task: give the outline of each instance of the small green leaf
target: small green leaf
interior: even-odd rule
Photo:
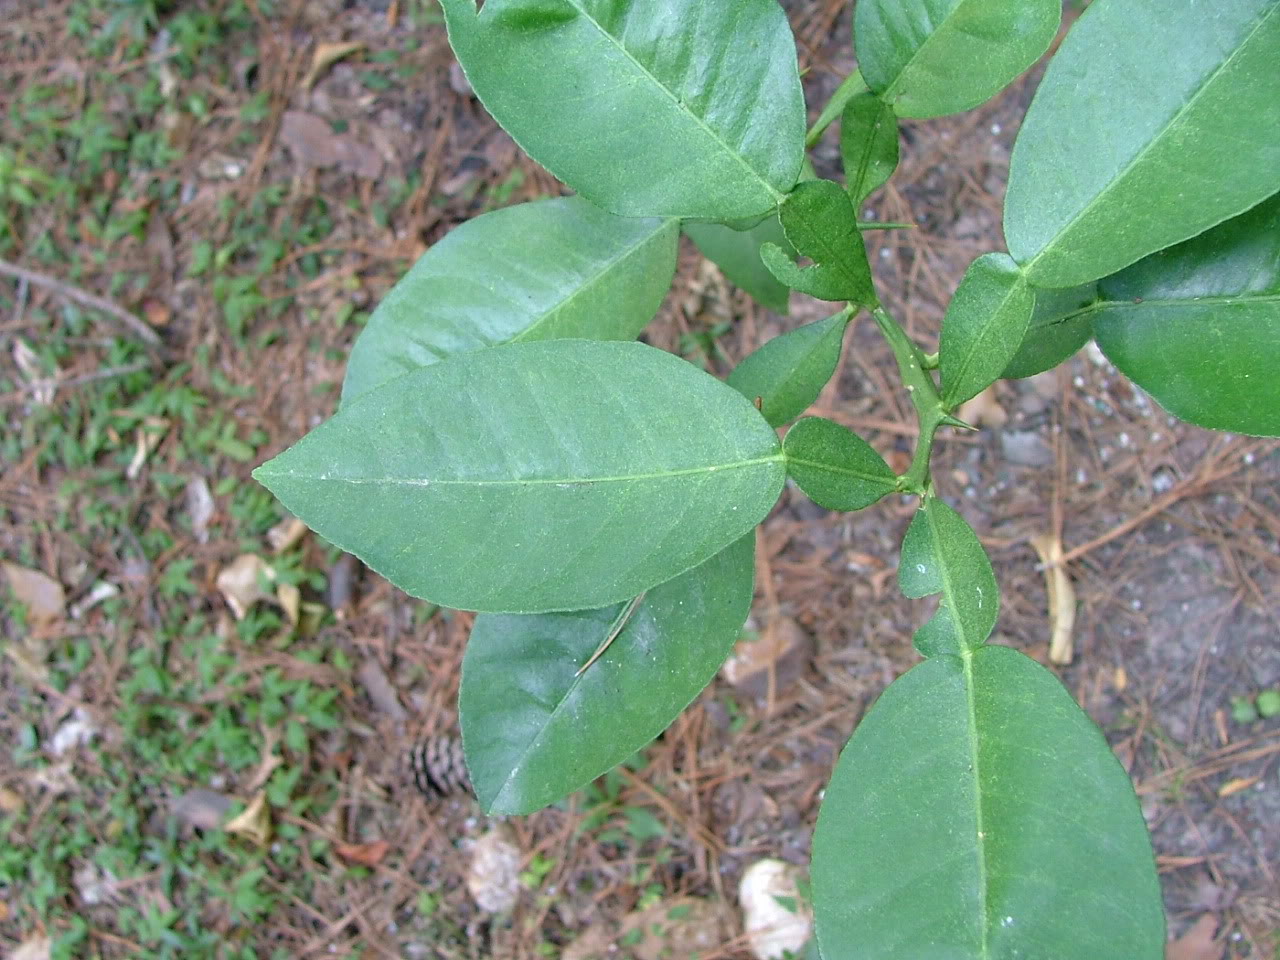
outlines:
[[[1165,936],[1161,891],[1146,827],[1130,781],[1099,730],[1049,671],[1008,647],[990,645],[960,657],[942,656],[920,664],[893,683],[864,717],[840,757],[820,810],[813,843],[812,877],[817,938],[827,959],[880,958],[1111,960],[1163,960]]]
[[[592,202],[616,214],[728,220],[766,213],[795,183],[800,173],[806,119],[794,40],[782,8],[773,0],[654,0],[639,5],[626,0],[498,0],[477,9],[475,0],[442,0],[451,45],[479,100],[528,154]]]
[[[854,36],[858,63],[868,86],[888,103],[899,117],[932,117],[968,110],[988,100],[1039,59],[1055,38],[1061,17],[1060,0],[860,0],[855,8]]]
[[[760,399],[760,411],[772,427],[781,426],[798,416],[814,402],[835,371],[840,356],[844,333],[852,317],[852,311],[847,309],[826,319],[799,327],[769,341],[745,358],[729,375],[727,382],[750,400]]]
[[[1108,0],[1092,4],[1076,23],[1051,62],[1023,122],[1011,160],[1004,219],[1008,248],[1035,286],[1064,288],[1107,276],[1146,255],[1189,238],[1249,208],[1280,189],[1280,69],[1275,68],[1280,44],[1280,4],[1273,0],[1222,0],[1206,7],[1202,0]]]
[[[1103,298],[1094,308],[1093,333],[1107,358],[1176,416],[1200,426],[1256,435],[1280,436],[1280,245],[1280,198],[1279,194],[1250,211],[1176,247],[1157,253],[1098,284]]]
[[[997,379],[1016,354],[1024,339],[1034,308],[1034,296],[1018,267],[1007,254],[989,253],[973,261],[962,280],[946,312],[942,327],[939,355],[942,400],[950,410],[976,395]]]
[[[1264,719],[1269,719],[1280,714],[1280,689],[1268,689],[1259,693],[1256,699],[1257,713]]]
[[[1092,336],[1091,317],[1093,304],[1097,297],[1097,283],[1090,283],[1078,287],[1059,290],[1034,290],[1035,308],[1020,347],[1000,376],[1009,379],[1031,377],[1057,366],[1078,351]]]
[[[754,538],[750,534],[678,578],[649,590],[603,655],[580,675],[576,673],[609,634],[626,604],[596,610],[538,615],[481,615],[476,618],[463,663],[459,705],[466,760],[477,797],[486,813],[525,814],[552,804],[590,782],[649,743],[699,694],[731,651],[750,609],[753,594]]]
[[[410,373],[361,397],[254,473],[293,514],[409,593],[445,606],[493,612],[531,613],[596,608],[629,599],[696,566],[747,533],[766,515],[780,493],[786,469],[776,433],[741,394],[683,360],[640,343],[555,340],[509,344],[459,356]]]
[[[788,313],[790,289],[775,279],[764,265],[759,254],[762,244],[769,242],[777,244],[792,253],[775,212],[746,230],[738,230],[726,225],[710,223],[685,223],[684,230],[702,254],[715,263],[728,280],[746,292],[763,306],[783,314]]]
[[[654,316],[668,290],[675,269],[678,233],[677,220],[615,218],[580,198],[557,198],[512,206],[483,215],[460,225],[424,254],[379,304],[352,350],[343,387],[343,403],[398,376],[453,355],[511,341],[568,338],[632,340]]]
[[[899,137],[896,117],[891,107],[873,93],[865,92],[849,100],[841,117],[841,154],[849,194],[856,211],[865,199],[889,179],[897,166],[899,157]]]
[[[913,518],[903,542],[899,571],[900,588],[905,596],[916,599],[935,594],[942,594],[936,615],[917,631],[913,639],[917,650],[925,656],[954,655],[981,647],[991,634],[999,614],[998,588],[990,562],[976,535],[963,518],[942,500],[929,496]]]
[[[811,417],[797,422],[784,437],[784,452],[787,458],[787,472],[813,501],[828,509],[846,511],[861,510],[896,490],[897,477],[881,456],[863,439],[843,426],[823,418]]]
[[[859,305],[868,305],[876,302],[873,283],[863,241],[849,197],[837,182],[811,179],[798,184],[780,208],[780,218],[785,235],[800,256],[812,259],[814,265],[802,268],[796,265],[789,254],[776,244],[766,243],[761,249],[761,256],[766,266],[777,279],[789,287],[823,300],[837,301],[846,300]]]

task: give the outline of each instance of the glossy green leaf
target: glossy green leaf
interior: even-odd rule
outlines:
[[[617,214],[725,220],[762,214],[774,207],[799,177],[806,121],[794,40],[783,11],[774,0],[655,0],[639,5],[626,0],[488,0],[477,13],[475,0],[442,0],[450,42],[476,94],[492,115],[533,158],[590,201]]]
[[[778,281],[765,267],[761,259],[761,246],[765,243],[776,243],[791,252],[777,215],[773,214],[746,230],[738,230],[726,225],[710,223],[685,223],[684,229],[701,253],[716,264],[728,280],[746,292],[760,304],[779,313],[786,314],[789,308],[789,288]]]
[[[896,116],[890,106],[873,94],[865,92],[850,99],[841,116],[841,155],[849,194],[856,210],[866,198],[888,180],[896,168],[899,158],[899,136]]]
[[[810,417],[797,422],[787,433],[783,445],[787,460],[787,472],[814,502],[830,510],[849,511],[863,509],[896,490],[896,476],[881,456],[863,439],[841,425],[820,417]]]
[[[479,803],[487,813],[524,814],[556,802],[635,753],[660,733],[709,683],[739,636],[753,599],[754,537],[749,534],[687,573],[647,591],[602,655],[579,676],[577,672],[615,631],[630,604],[585,611],[524,616],[482,614],[475,620],[463,663],[459,707],[467,764]]]
[[[1280,198],[1279,194],[1245,214],[1183,244],[1151,256],[1099,284],[1102,297],[1093,314],[1093,332],[1106,357],[1175,415],[1200,426],[1257,435],[1280,436],[1280,251]]]
[[[1280,68],[1280,1],[1262,0],[1107,0],[1090,5],[1056,53],[1022,125],[1011,161],[1004,222],[1009,249],[1036,287],[1069,287],[1109,275],[1144,256],[1191,237],[1255,205],[1280,187]]]
[[[771,340],[746,357],[729,375],[726,382],[754,402],[759,397],[761,413],[771,425],[777,427],[789,422],[813,404],[835,371],[841,352],[844,334],[853,313],[847,309],[826,319],[801,326]]]
[[[1019,349],[1000,376],[1013,379],[1033,376],[1057,366],[1078,351],[1091,337],[1091,306],[1097,298],[1097,284],[1090,283],[1078,287],[1059,290],[1034,290],[1035,308]]]
[[[858,63],[869,87],[891,105],[898,116],[929,117],[964,111],[983,103],[1014,80],[1046,51],[1056,35],[1062,13],[1059,0],[860,0],[855,8],[854,36]]]
[[[781,492],[785,469],[776,433],[741,394],[683,360],[640,343],[555,340],[509,344],[459,356],[410,373],[359,398],[254,474],[286,507],[324,537],[357,557],[407,592],[445,606],[489,612],[531,613],[599,607],[629,599],[690,569],[735,541],[762,520]]]
[[[942,399],[947,408],[953,408],[976,395],[997,379],[1017,353],[1024,339],[1035,305],[1034,296],[1018,267],[1007,254],[991,253],[978,258],[969,267],[949,305],[942,326],[939,354]]]
[[[812,180],[799,183],[780,208],[780,220],[787,238],[800,256],[810,258],[814,264],[803,268],[792,261],[791,255],[776,244],[766,243],[760,251],[767,269],[783,284],[819,299],[835,301],[847,300],[860,305],[875,303],[875,294],[864,244],[849,197],[837,182],[824,180]]]
[[[676,220],[620,218],[607,214],[580,198],[558,198],[522,204],[491,212],[460,225],[424,254],[379,304],[352,350],[343,387],[343,403],[405,373],[453,355],[507,342],[567,338],[632,340],[654,316],[670,286],[676,263],[678,224]]]
[[[919,665],[893,683],[864,717],[842,754],[822,804],[814,836],[812,871],[816,932],[825,960],[987,960],[1025,958],[1067,960],[1161,960],[1164,956],[1164,921],[1160,888],[1145,824],[1130,781],[1099,730],[1049,671],[1012,649],[991,644],[961,657],[942,656]]]
[[[925,656],[955,654],[976,649],[985,643],[994,628],[999,612],[998,588],[990,562],[977,536],[962,517],[942,500],[930,495],[913,518],[903,542],[899,571],[899,584],[904,596],[915,599],[941,593],[939,605],[934,617],[918,630],[913,639],[916,649]]]

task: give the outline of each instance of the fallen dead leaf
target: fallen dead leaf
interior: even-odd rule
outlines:
[[[7,815],[15,813],[21,810],[23,806],[23,800],[21,796],[15,792],[6,788],[0,788],[0,812]]]
[[[4,562],[3,567],[15,599],[26,607],[30,622],[36,626],[46,626],[64,616],[66,599],[64,590],[60,583],[42,572]]]
[[[333,64],[351,55],[364,49],[365,44],[357,42],[346,42],[344,43],[319,43],[313,53],[312,61],[307,73],[301,83],[302,89],[309,92],[321,75]]]
[[[799,867],[776,859],[765,859],[753,863],[743,874],[739,887],[739,899],[743,912],[745,932],[752,952],[758,960],[780,960],[789,954],[798,955],[812,934],[812,914],[799,892]]]
[[[170,810],[174,817],[193,827],[204,830],[214,830],[220,828],[232,801],[226,795],[205,789],[197,788],[188,791],[176,799],[171,805]]]
[[[52,943],[49,937],[43,934],[36,934],[25,940],[8,954],[8,960],[49,960],[51,955]]]
[[[1225,798],[1254,786],[1260,781],[1261,776],[1253,776],[1249,777],[1232,779],[1219,788],[1218,795],[1221,798]]]
[[[270,838],[271,830],[271,820],[270,809],[267,803],[265,791],[258,791],[244,810],[225,824],[224,830],[229,833],[244,836],[260,846],[265,846]]]
[[[197,541],[203,545],[209,541],[208,527],[215,511],[215,503],[206,479],[201,476],[192,476],[189,480],[185,491],[186,509]]]
[[[83,745],[88,745],[98,734],[98,729],[88,711],[82,707],[77,707],[74,711],[72,717],[61,724],[55,732],[48,745],[48,750],[53,756],[60,757],[70,751]]]
[[[1062,559],[1064,553],[1061,540],[1050,533],[1033,536],[1030,541],[1037,553],[1044,569],[1051,627],[1051,635],[1048,657],[1051,662],[1058,665],[1070,665],[1074,656],[1074,627],[1077,605],[1075,592]]]
[[[961,405],[956,414],[959,419],[976,427],[988,427],[999,429],[1007,423],[1008,415],[996,396],[996,385],[992,384],[981,392]]]
[[[153,416],[147,416],[136,431],[134,456],[126,469],[126,477],[131,480],[136,479],[147,459],[156,448],[169,428],[169,421],[164,418]]]
[[[263,589],[262,582],[275,582],[275,572],[262,558],[254,554],[241,554],[218,574],[215,583],[237,620],[243,620],[252,605],[260,600],[273,600],[275,595]]]
[[[720,670],[724,679],[735,687],[754,697],[761,697],[767,695],[770,667],[774,672],[774,691],[780,691],[796,681],[802,674],[813,654],[813,639],[790,617],[778,616],[757,633],[747,633],[737,642],[731,655]]]
[[[365,659],[358,671],[357,676],[361,684],[365,689],[374,705],[382,712],[397,720],[404,720],[407,716],[407,712],[401,703],[394,687],[381,665],[376,659],[370,657]]]
[[[297,517],[290,516],[273,526],[267,533],[266,538],[274,554],[282,553],[297,544],[307,531],[306,524]]]
[[[481,836],[474,845],[466,879],[467,888],[479,907],[489,913],[505,913],[516,905],[520,867],[522,858],[509,827],[497,826]]]
[[[298,161],[305,166],[319,168],[336,167],[366,179],[376,179],[382,173],[383,161],[377,151],[349,134],[336,134],[326,120],[316,115],[291,109],[283,114],[279,137]]]
[[[1221,960],[1225,951],[1225,940],[1214,940],[1218,925],[1216,917],[1212,914],[1204,914],[1196,922],[1182,937],[1168,943],[1166,950],[1166,960]]]
[[[384,859],[390,848],[390,844],[384,840],[371,843],[360,844],[334,843],[334,850],[345,860],[362,865],[372,867],[376,866]]]
[[[286,614],[291,632],[298,627],[301,607],[301,591],[296,585],[280,583],[276,588],[276,600]]]

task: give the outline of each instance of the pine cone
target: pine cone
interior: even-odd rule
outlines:
[[[406,754],[405,762],[416,786],[427,797],[447,796],[463,792],[472,793],[464,758],[461,740],[447,735],[438,735],[423,739],[412,746]]]

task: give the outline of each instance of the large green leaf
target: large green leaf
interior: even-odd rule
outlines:
[[[841,425],[820,417],[810,417],[800,421],[787,433],[784,442],[788,473],[814,502],[828,509],[846,511],[863,509],[897,489],[897,478],[883,458],[863,439]]]
[[[792,261],[791,254],[775,244],[765,243],[761,249],[762,260],[777,279],[789,287],[823,300],[847,300],[860,305],[868,305],[876,302],[865,246],[849,196],[839,184],[826,180],[808,180],[798,184],[782,205],[779,216],[786,236],[797,253],[812,260],[813,265],[802,268]]]
[[[976,649],[986,642],[1000,613],[998,589],[990,562],[977,536],[962,517],[942,500],[930,495],[914,516],[903,542],[899,571],[899,586],[905,596],[916,599],[935,594],[942,594],[935,616],[919,629],[913,638],[916,648],[924,655],[956,654]]]
[[[701,253],[716,264],[728,280],[746,292],[763,306],[783,314],[788,313],[790,289],[776,279],[765,267],[761,259],[760,250],[763,243],[776,243],[791,252],[777,215],[772,214],[749,229],[737,230],[727,225],[711,223],[686,223],[684,229]]]
[[[806,120],[794,40],[783,11],[774,0],[651,0],[640,5],[629,0],[488,0],[477,13],[475,0],[442,0],[450,41],[474,91],[491,114],[533,158],[592,202],[617,214],[726,220],[762,214],[775,206],[800,176]]]
[[[779,427],[792,420],[815,402],[820,392],[833,375],[839,360],[845,331],[852,316],[852,310],[847,309],[826,319],[801,326],[769,341],[749,355],[730,373],[726,382],[754,402],[759,397],[761,413],[772,426]]]
[[[840,142],[843,167],[847,182],[847,188],[855,209],[874,191],[884,184],[894,172],[899,160],[899,135],[896,117],[891,107],[871,92],[864,92],[850,99],[841,116]]]
[[[574,340],[512,343],[455,357],[398,378],[356,400],[289,449],[255,471],[255,476],[312,528],[408,592],[446,606],[490,612],[528,613],[595,608],[626,600],[697,565],[741,537],[763,518],[779,495],[786,470],[776,433],[741,394],[683,360],[644,344]]]
[[[1005,210],[1005,232],[1011,253],[1026,269],[1029,282],[1042,287],[1069,287],[1106,276],[1148,254],[1191,237],[1247,209],[1280,188],[1280,1],[1262,0],[1098,0],[1081,17],[1053,59],[1025,119],[1012,156]]]
[[[1201,426],[1258,435],[1280,436],[1280,251],[1280,198],[1279,194],[1249,212],[1183,244],[1151,256],[1099,284],[1102,297],[1093,314],[1093,330],[1099,346],[1111,361],[1176,416]]]
[[[976,395],[997,379],[1016,354],[1024,339],[1035,305],[1034,296],[1018,267],[1007,254],[990,253],[976,259],[969,267],[948,307],[942,326],[939,354],[942,399],[948,408],[953,408]]]
[[[1008,363],[1000,376],[1005,379],[1030,377],[1055,367],[1079,350],[1091,337],[1091,306],[1097,298],[1096,282],[1072,288],[1035,290],[1035,307],[1018,351]]]
[[[1129,780],[1099,731],[1050,672],[1014,650],[992,644],[960,657],[937,657],[917,666],[891,685],[862,720],[840,758],[822,805],[813,842],[812,880],[817,937],[825,960],[1014,960],[1161,960],[1164,955],[1164,924],[1160,888],[1145,824]]]
[[[1047,50],[1057,31],[1061,15],[1060,0],[859,0],[855,8],[854,36],[858,63],[869,87],[891,105],[898,116],[929,117],[969,110],[990,98],[1030,66]]]
[[[597,610],[537,615],[480,615],[475,622],[463,661],[459,706],[464,746],[472,783],[483,809],[489,813],[524,814],[554,803],[626,759],[659,734],[703,689],[731,651],[750,609],[753,595],[754,537],[750,534],[683,575],[649,590],[637,605],[621,604]],[[607,650],[579,676],[577,671],[611,635]],[[616,625],[630,613],[619,633]]]
[[[343,387],[343,403],[407,372],[454,355],[506,342],[562,338],[633,339],[654,316],[671,283],[676,263],[678,224],[677,220],[620,218],[607,214],[580,198],[557,198],[513,206],[480,216],[461,225],[425,253],[380,303],[352,350]]]

